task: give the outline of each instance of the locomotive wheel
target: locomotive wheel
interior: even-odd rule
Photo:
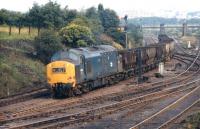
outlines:
[[[53,98],[57,98],[57,93],[55,89],[53,89],[52,92],[51,97]]]
[[[56,98],[63,98],[65,96],[63,91],[63,87],[62,86],[58,86],[56,92]]]
[[[73,90],[74,95],[81,95],[82,93],[81,89],[79,88],[77,88]]]
[[[54,87],[52,90],[52,98],[56,98],[55,99],[63,97],[62,96],[62,95],[60,91],[62,91],[60,89],[61,87],[59,85],[58,87]]]
[[[67,93],[67,97],[73,97],[74,95],[73,89],[71,88],[69,88]]]
[[[58,88],[54,88],[56,89],[52,90],[52,96],[50,97],[57,99],[57,98],[61,98],[61,94]]]
[[[82,87],[81,91],[84,93],[86,93],[92,90],[93,84],[93,82],[89,82],[88,84],[87,82],[87,85]]]

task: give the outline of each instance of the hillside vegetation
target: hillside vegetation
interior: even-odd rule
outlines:
[[[42,86],[44,83],[45,79],[45,75],[44,64],[39,61],[39,60],[32,57],[32,52],[34,52],[33,41],[23,40],[19,40],[17,41],[0,41],[0,90],[0,97],[1,97],[13,94],[24,90]]]

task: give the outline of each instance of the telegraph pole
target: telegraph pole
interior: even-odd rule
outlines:
[[[128,38],[127,31],[128,27],[127,29],[128,23],[128,15],[125,15],[124,19],[125,21],[125,25],[124,29],[125,33],[125,44],[127,50],[128,48]]]
[[[126,49],[128,49],[128,41],[127,37],[128,39],[127,35],[127,31],[125,31],[125,35],[126,39],[125,37],[126,42],[125,40],[126,44]]]

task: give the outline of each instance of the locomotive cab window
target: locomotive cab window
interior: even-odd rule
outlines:
[[[55,73],[65,73],[66,71],[66,69],[64,68],[52,68],[52,72]]]

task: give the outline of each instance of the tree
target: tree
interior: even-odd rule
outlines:
[[[99,19],[97,18],[92,19],[94,18],[88,18],[84,16],[79,16],[76,18],[71,22],[70,23],[70,24],[74,24],[87,27],[90,28],[90,29],[92,32],[93,33],[96,35],[103,32],[103,28]]]
[[[114,11],[109,9],[105,9],[104,11],[100,13],[100,18],[102,23],[102,27],[103,26],[105,31],[107,31],[112,28],[116,28],[116,30],[119,25],[119,20],[117,15],[115,11],[114,13]]]
[[[98,7],[98,15],[101,23],[103,27],[101,28],[103,28],[105,33],[114,38],[115,38],[115,41],[122,43],[123,43],[124,38],[123,37],[124,34],[122,34],[117,30],[120,22],[120,20],[119,20],[117,15],[115,11],[108,9],[104,9],[103,5],[101,4],[99,4]]]
[[[66,27],[65,27],[60,30],[60,34],[62,38],[64,44],[68,46],[73,47],[85,46],[92,45],[94,43],[93,39],[93,35],[91,31],[88,27],[84,26],[82,26],[74,24],[71,24]]]
[[[32,22],[32,26],[34,26],[38,28],[38,35],[40,31],[40,28],[53,28],[54,30],[58,28],[58,29],[62,27],[64,23],[64,13],[62,9],[61,10],[60,5],[55,2],[49,1],[48,3],[43,6],[39,6],[39,5],[35,3],[31,9],[29,11],[29,18],[30,18]]]
[[[80,16],[74,19],[74,20],[69,23],[69,25],[72,24],[74,24],[82,26],[89,27],[90,25],[89,26],[89,21],[86,17],[82,16]]]
[[[66,25],[71,22],[76,18],[77,18],[78,14],[79,13],[75,10],[71,10],[67,9],[67,6],[64,10],[63,8],[63,18]]]
[[[0,18],[1,24],[8,24],[9,22],[9,17],[10,17],[11,15],[12,17],[14,12],[9,11],[5,9],[1,9],[0,12]]]
[[[4,9],[1,9],[0,12],[0,24],[4,24],[7,18],[6,12],[8,11]]]
[[[90,7],[92,8],[88,8],[86,11],[85,16],[88,18],[94,18],[92,19],[96,18],[99,18],[98,13],[95,7]]]
[[[41,12],[44,18],[44,27],[49,28],[58,28],[62,27],[62,26],[64,22],[63,16],[63,12],[61,8],[60,9],[60,5],[55,2],[55,3],[51,1],[48,2],[48,3],[41,7]]]
[[[50,30],[45,30],[41,32],[38,37],[35,38],[35,47],[37,51],[37,55],[39,59],[40,59],[45,63],[47,63],[50,59],[52,55],[56,52],[60,50],[62,50],[62,46],[60,38],[54,31]]]
[[[135,25],[131,23],[129,24],[128,25],[128,30],[127,30],[129,33],[128,37],[130,38],[128,39],[132,41],[132,43],[138,44],[140,44],[135,46],[138,46],[142,44],[143,36],[142,31],[141,33],[140,27]]]
[[[98,12],[99,18],[103,27],[102,28],[104,29],[104,33],[105,33],[114,38],[116,42],[118,42],[122,44],[124,43],[125,37],[124,39],[124,34],[118,31],[119,24],[120,20],[119,20],[117,15],[115,11],[108,9],[104,9],[103,5],[101,4],[99,4],[98,8]]]
[[[41,28],[42,27],[44,27],[44,16],[43,16],[41,7],[36,3],[35,2],[33,6],[29,11],[29,16],[31,23],[31,25],[38,28],[38,36]]]
[[[114,38],[115,41],[119,43],[125,47],[125,33],[123,33],[119,31],[114,28],[110,28],[107,32],[107,34],[113,38]]]
[[[5,21],[8,26],[9,24],[9,35],[11,35],[11,26],[19,26],[20,25],[20,28],[22,25],[24,23],[19,23],[22,21],[20,21],[22,17],[22,13],[18,12],[11,11],[7,11],[7,15],[6,13],[7,17],[7,19]],[[21,28],[19,29],[19,33],[20,31]]]
[[[3,9],[1,9],[0,12],[0,24],[5,24],[9,25],[9,35],[11,35],[11,26],[19,26],[17,27],[21,26],[19,27],[23,26],[22,20],[23,14],[19,12],[11,11]],[[19,31],[20,33],[20,29],[21,29],[20,27]]]
[[[29,30],[28,29],[29,36],[31,32],[32,21],[31,19],[32,19],[29,14],[30,13],[26,13],[25,16],[24,26],[28,26]]]
[[[16,20],[15,24],[18,28],[19,32],[18,30],[19,35],[21,33],[21,29],[24,25],[25,26],[26,23],[25,14],[20,14]]]
[[[100,11],[104,11],[104,8],[102,4],[100,4],[99,3],[98,8],[99,13]]]
[[[85,15],[88,20],[89,25],[89,29],[90,27],[92,31],[95,35],[101,34],[102,33],[104,29],[101,22],[98,11],[97,12],[96,8],[92,7],[88,9],[87,8]]]

